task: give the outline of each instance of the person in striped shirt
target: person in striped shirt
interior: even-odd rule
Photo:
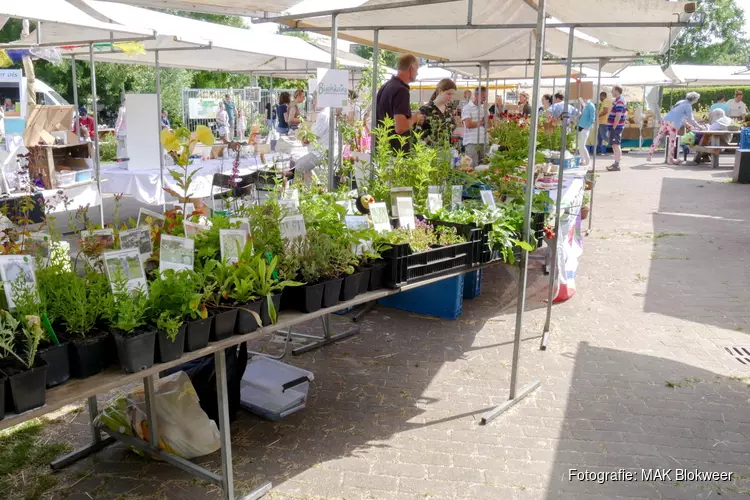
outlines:
[[[624,129],[627,118],[627,109],[625,100],[622,96],[623,90],[621,86],[615,85],[612,89],[613,101],[608,118],[608,122],[609,142],[612,147],[614,155],[614,163],[606,168],[609,171],[620,171],[620,163],[622,154],[621,147],[622,134]]]

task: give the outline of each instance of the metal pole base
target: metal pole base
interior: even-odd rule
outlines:
[[[272,490],[272,482],[268,482],[257,488],[247,495],[240,498],[239,500],[257,500],[263,497]]]
[[[541,383],[539,380],[533,382],[522,390],[516,397],[507,401],[490,411],[484,414],[480,422],[480,425],[485,425],[496,418],[515,405],[538,388]]]
[[[330,318],[330,314],[327,314],[321,317],[321,318],[324,335],[320,336],[307,334],[297,333],[290,331],[288,335],[295,337],[313,339],[315,341],[300,347],[292,351],[293,355],[299,355],[349,337],[361,332],[359,327],[355,327],[336,335],[331,335]]]
[[[539,349],[543,351],[546,351],[548,342],[549,334],[549,330],[545,329],[543,332],[542,338],[540,343],[540,347]]]
[[[364,304],[363,308],[354,315],[352,319],[355,323],[359,321],[368,313],[373,309],[376,304],[376,301],[371,301]]]
[[[90,444],[83,448],[74,451],[66,455],[61,457],[50,463],[51,468],[56,471],[61,470],[103,449],[116,441],[113,437],[108,437],[98,442]]]

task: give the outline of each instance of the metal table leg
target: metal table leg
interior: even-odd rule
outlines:
[[[356,322],[360,321],[363,317],[373,309],[376,304],[376,301],[370,301],[365,303],[361,310],[356,313],[352,319],[355,323]]]
[[[330,314],[327,314],[321,317],[324,334],[323,336],[319,336],[290,332],[291,336],[295,337],[308,338],[315,340],[315,341],[293,350],[292,353],[296,355],[302,354],[360,333],[360,327],[354,327],[344,332],[334,335],[331,334],[330,321]]]
[[[98,406],[96,396],[92,396],[88,398],[89,423],[92,436],[92,442],[85,447],[65,455],[50,463],[52,470],[60,470],[103,449],[114,442],[115,438],[109,437],[103,440],[99,430],[94,424],[94,420],[98,415]]]

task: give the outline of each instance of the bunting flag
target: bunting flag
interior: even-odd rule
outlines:
[[[118,42],[113,44],[113,46],[129,56],[137,54],[146,54],[146,50],[142,42]]]
[[[0,68],[4,68],[12,66],[13,62],[9,56],[8,56],[6,51],[0,49]]]

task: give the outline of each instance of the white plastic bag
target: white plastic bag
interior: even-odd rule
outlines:
[[[220,448],[220,436],[216,423],[207,416],[200,406],[198,397],[187,374],[182,371],[155,381],[155,416],[160,439],[159,447],[163,450],[187,459],[191,459],[212,453]],[[104,425],[113,430],[149,441],[150,433],[146,416],[145,394],[142,386],[125,396],[117,399],[97,416],[96,423]]]

